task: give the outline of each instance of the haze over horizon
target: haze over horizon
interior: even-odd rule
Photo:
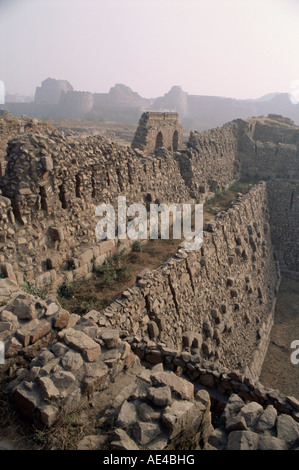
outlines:
[[[292,84],[299,79],[299,64],[296,58],[299,41],[299,3],[295,0],[204,0],[79,0],[0,0],[0,41],[5,46],[0,48],[0,79],[4,82],[7,93],[13,94],[34,95],[35,89],[47,77],[68,80],[76,90],[106,93],[116,83],[123,83],[145,98],[152,98],[164,95],[174,85],[178,85],[189,94],[219,96],[243,99],[255,99],[270,93],[293,93]]]

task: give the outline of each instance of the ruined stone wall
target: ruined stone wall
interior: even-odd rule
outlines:
[[[150,112],[146,112],[142,114],[132,143],[132,147],[143,151],[144,153],[149,154],[153,152],[158,148],[164,147],[171,151],[175,151],[182,146],[182,127],[179,122],[177,113]]]
[[[271,216],[270,220],[272,240],[279,257],[282,271],[286,274],[297,276],[299,268],[298,261],[298,223],[299,201],[298,189],[299,175],[299,128],[289,119],[271,114],[268,118],[254,119],[239,122],[238,158],[240,162],[240,170],[243,177],[263,179],[267,180],[268,196],[268,204]]]
[[[242,173],[244,176],[253,177],[261,179],[271,179],[275,178],[282,179],[299,179],[299,160],[298,155],[299,129],[294,126],[290,126],[280,127],[278,133],[275,126],[264,126],[253,123],[253,130],[250,131],[250,123],[241,122],[238,152]],[[257,133],[255,130],[256,126],[259,128]],[[264,129],[265,134],[261,133]]]
[[[98,137],[74,140],[53,129],[42,130],[31,135],[26,133],[11,140],[8,145],[6,175],[1,179],[3,215],[0,222],[0,233],[2,244],[0,258],[3,273],[10,271],[13,279],[34,281],[41,285],[51,282],[58,284],[66,276],[70,281],[76,276],[87,276],[91,271],[93,258],[99,264],[116,249],[114,241],[98,242],[95,237],[95,207],[104,202],[115,204],[118,195],[126,195],[128,204],[135,202],[147,203],[154,202],[187,202],[192,198],[205,200],[210,190],[228,186],[239,174],[247,176],[249,167],[263,176],[270,170],[296,172],[296,158],[294,148],[298,129],[288,122],[284,123],[270,119],[263,138],[263,124],[255,120],[231,122],[222,128],[201,133],[191,132],[188,149],[181,149],[173,155],[162,148],[153,156],[147,156]],[[297,209],[297,198],[290,186],[287,192],[279,185],[280,177],[275,186],[268,185],[269,201],[273,228],[273,242],[284,258],[289,270],[296,271],[296,223],[293,216]],[[274,136],[279,131],[279,140],[284,140],[284,154],[280,149],[276,156],[271,149],[282,144],[268,142],[271,129]],[[293,227],[293,234],[288,238],[292,228],[284,234],[273,217],[283,212],[286,227]],[[255,154],[255,147],[262,148],[261,158]],[[292,249],[287,248],[292,243]]]
[[[225,188],[235,180],[238,176],[239,163],[238,160],[238,129],[236,123],[229,123],[221,128],[214,129],[203,132],[191,132],[189,138],[187,150],[182,149],[173,156],[179,163],[181,173],[191,193],[194,197],[198,197],[198,193],[208,193],[211,189],[212,191]]]
[[[27,133],[34,133],[49,126],[45,122],[41,122],[35,119],[31,119],[24,116],[25,117],[18,118],[13,116],[6,110],[0,110],[0,177],[4,175],[5,171],[6,164],[5,159],[7,151],[7,145],[9,140],[16,136],[20,134]]]
[[[286,226],[290,220],[290,209],[296,211],[297,189],[290,180],[277,180],[258,184],[238,199],[228,211],[219,213],[204,235],[202,250],[188,252],[183,249],[157,269],[139,274],[136,285],[123,292],[122,296],[101,312],[91,311],[81,319],[64,310],[52,299],[43,302],[20,292],[11,279],[23,282],[23,277],[41,284],[51,281],[59,284],[66,275],[70,281],[74,275],[89,275],[93,259],[100,264],[115,248],[115,241],[96,242],[94,230],[97,221],[93,212],[100,202],[115,203],[118,195],[126,195],[129,202],[183,202],[207,193],[209,189],[225,187],[240,173],[245,175],[250,167],[262,173],[271,162],[275,172],[283,168],[281,161],[287,158],[289,171],[296,161],[292,150],[296,132],[277,162],[267,135],[264,142],[253,139],[263,131],[243,121],[201,134],[192,133],[188,149],[176,152],[174,156],[165,150],[158,151],[155,156],[146,156],[98,137],[73,140],[54,130],[19,136],[9,142],[5,176],[1,179],[0,270],[10,280],[3,280],[0,296],[1,306],[0,339],[6,341],[12,358],[27,345],[32,345],[49,334],[57,336],[49,348],[44,349],[28,369],[19,374],[17,381],[7,387],[24,413],[37,416],[45,425],[52,426],[61,409],[74,410],[94,393],[110,386],[117,375],[138,362],[132,351],[151,365],[163,363],[177,375],[184,373],[192,380],[227,393],[242,393],[248,400],[256,400],[265,405],[270,402],[285,412],[296,414],[292,406],[257,386],[257,381],[267,349],[273,318],[275,299],[280,277],[278,260],[274,258],[269,223],[274,227],[274,243],[281,237],[284,253],[288,237],[295,237],[296,226],[283,234],[275,229],[279,221],[272,216],[286,210]],[[255,144],[264,151],[261,162],[255,155]],[[291,267],[297,251],[296,244],[287,261]],[[195,411],[197,407],[192,396],[186,409]],[[155,388],[156,382],[150,377],[147,383]],[[175,399],[168,391],[169,400]]]
[[[42,104],[57,105],[59,102],[62,94],[73,91],[73,87],[68,81],[64,80],[59,80],[48,78],[42,82],[41,86],[36,88],[36,91],[34,101],[35,103]]]
[[[94,98],[92,93],[88,92],[73,91],[69,91],[65,93],[62,93],[59,102],[59,109],[58,116],[68,118],[68,116],[72,116],[72,119],[84,119],[84,116],[93,108],[94,104]]]

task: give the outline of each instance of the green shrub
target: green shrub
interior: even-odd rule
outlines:
[[[244,192],[244,190],[247,190],[248,186],[248,184],[239,181],[235,181],[230,187],[229,189],[234,192],[238,193],[240,192]]]
[[[51,291],[52,287],[52,282],[49,282],[46,286],[42,287],[38,287],[34,284],[29,282],[30,281],[25,281],[25,282],[21,287],[23,291],[34,296],[38,296],[42,299],[44,299],[48,296]]]
[[[129,273],[129,268],[124,262],[124,255],[125,251],[124,249],[118,252],[117,252],[112,256],[106,258],[104,262],[101,266],[95,267],[96,274],[100,277],[101,283],[103,287],[111,287],[114,282],[120,281],[126,279]]]

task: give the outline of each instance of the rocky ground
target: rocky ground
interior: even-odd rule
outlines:
[[[65,133],[65,135],[75,138],[98,135],[111,139],[121,145],[130,146],[134,136],[137,126],[136,124],[128,124],[113,122],[77,120],[65,120],[53,119],[49,121],[52,125]]]
[[[212,397],[212,415],[209,415],[210,401],[209,392],[199,385],[195,387],[187,380],[163,369],[162,363],[149,369],[145,368],[137,360],[134,366],[115,377],[113,385],[95,395],[89,404],[81,407],[76,411],[62,415],[49,429],[34,425],[19,415],[13,404],[2,400],[0,450],[46,449],[93,450],[141,449],[154,450],[163,449],[170,435],[175,439],[188,426],[192,431],[198,425],[197,418],[206,421],[204,428],[206,442],[203,446],[204,450],[278,450],[297,449],[299,441],[299,423],[290,416],[279,412],[271,405],[263,407],[255,402],[247,402],[234,393],[228,400],[221,396],[216,399],[222,405],[215,408],[215,396]],[[297,310],[299,291],[299,282],[283,279],[277,301],[276,312],[276,323],[273,329],[271,343],[261,376],[263,384],[298,398],[296,387],[297,380],[293,377],[298,369],[290,363],[290,370],[286,365],[291,350],[286,350],[290,340],[296,338]],[[188,432],[185,436],[184,449],[196,449],[202,436],[195,436]],[[16,373],[12,364],[10,369],[11,379]],[[299,411],[299,402],[293,399],[293,404]],[[278,339],[284,348],[278,348],[276,343]],[[110,357],[103,356],[107,363],[112,361]],[[26,366],[25,357],[22,371]],[[82,342],[77,347],[83,349]]]
[[[291,416],[284,414],[278,415],[277,411],[272,405],[268,405],[265,409],[259,404],[255,402],[246,403],[237,395],[233,394],[230,397],[221,417],[220,426],[214,429],[208,440],[208,444],[203,448],[206,450],[283,450],[298,449],[299,429],[299,425]]]

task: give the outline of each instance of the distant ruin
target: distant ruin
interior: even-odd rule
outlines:
[[[63,94],[73,91],[73,87],[68,81],[64,80],[57,80],[50,78],[48,78],[42,82],[41,86],[36,88],[35,96],[34,99],[35,103],[39,104],[54,105],[58,105]]]
[[[97,121],[130,123],[137,124],[142,113],[146,111],[157,112],[175,112],[179,114],[184,129],[190,130],[206,130],[222,126],[233,119],[240,118],[245,119],[249,116],[255,116],[266,115],[271,113],[282,114],[291,118],[299,126],[299,119],[298,106],[292,103],[287,93],[279,93],[265,96],[255,100],[243,100],[213,96],[197,95],[189,94],[183,90],[181,86],[172,86],[170,90],[161,97],[144,98],[124,84],[116,83],[108,92],[94,93],[87,90],[75,90],[67,80],[59,80],[52,78],[47,78],[36,89],[34,100],[28,102],[17,102],[17,96],[7,96],[5,107],[16,116],[24,115],[40,119],[56,119]]]

